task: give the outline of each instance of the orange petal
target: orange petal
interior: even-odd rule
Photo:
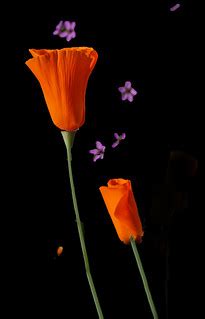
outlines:
[[[60,256],[61,255],[63,251],[63,247],[61,246],[59,246],[57,250],[57,255]]]

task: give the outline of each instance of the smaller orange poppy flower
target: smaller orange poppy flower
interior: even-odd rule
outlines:
[[[66,48],[59,50],[29,50],[33,57],[26,62],[26,64],[31,70],[39,81],[52,119],[55,125],[62,130],[69,131],[75,131],[85,123],[85,97],[88,79],[96,63],[98,56],[97,52],[93,48],[81,47],[75,48]]]
[[[103,186],[99,188],[102,195],[107,208],[120,240],[127,244],[129,243],[131,237],[133,237],[136,241],[141,242],[143,234],[142,224],[140,219],[136,202],[133,193],[131,185],[131,181],[119,178],[120,179],[110,179],[108,182],[108,186]]]

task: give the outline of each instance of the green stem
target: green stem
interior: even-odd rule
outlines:
[[[139,254],[137,248],[135,240],[132,236],[130,239],[130,240],[133,251],[138,267],[143,283],[144,287],[147,297],[149,303],[153,316],[154,319],[158,319],[158,315],[152,298],[151,294],[146,277]]]
[[[85,242],[82,225],[80,218],[77,202],[74,183],[73,178],[71,160],[72,160],[71,151],[72,146],[74,138],[74,133],[70,132],[67,132],[63,131],[65,132],[61,132],[66,146],[67,151],[68,167],[70,182],[72,196],[74,209],[76,217],[77,227],[81,246],[85,267],[87,277],[92,294],[96,308],[99,318],[102,319],[104,318],[99,301],[97,294],[92,277],[90,270],[89,262],[86,247]]]

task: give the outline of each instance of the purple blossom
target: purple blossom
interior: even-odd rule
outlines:
[[[93,160],[95,163],[98,159],[102,159],[104,158],[104,154],[105,150],[106,147],[102,145],[102,143],[98,141],[96,141],[96,149],[89,150],[89,153],[94,155]]]
[[[127,101],[131,102],[133,101],[133,97],[138,94],[136,90],[132,88],[131,83],[130,81],[126,81],[124,87],[119,87],[118,89],[121,94],[122,94],[121,98],[124,102],[124,100],[129,100]]]
[[[178,3],[176,4],[170,8],[170,11],[173,12],[180,8],[181,5]]]
[[[60,21],[58,25],[57,24],[56,29],[53,33],[53,35],[57,35],[62,38],[66,37],[66,41],[67,39],[68,43],[71,39],[76,37],[76,32],[74,31],[76,24],[75,22],[71,22],[67,21],[63,22],[64,21]]]
[[[125,139],[126,138],[126,134],[124,133],[123,132],[120,136],[118,133],[114,133],[114,136],[116,140],[112,145],[112,148],[114,148],[119,145],[120,141]]]

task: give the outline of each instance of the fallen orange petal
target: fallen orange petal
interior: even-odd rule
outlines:
[[[61,255],[63,251],[63,247],[61,246],[59,246],[57,250],[57,255],[60,256]]]

